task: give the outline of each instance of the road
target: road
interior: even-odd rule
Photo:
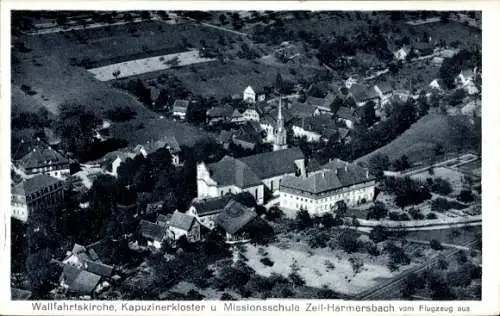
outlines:
[[[394,299],[398,298],[401,289],[408,276],[414,273],[418,273],[423,271],[437,263],[441,257],[442,253],[433,257],[424,264],[421,265],[408,270],[394,277],[387,281],[377,285],[354,296],[353,300],[379,300]],[[452,257],[461,250],[459,249],[453,249],[448,252],[444,257],[448,259]],[[463,246],[465,247],[471,247],[479,241],[475,240],[468,243]]]
[[[203,22],[199,22],[196,20],[192,18],[186,17],[182,17],[183,19],[208,27],[220,30],[238,35],[247,37],[248,35],[248,34],[219,26]]]

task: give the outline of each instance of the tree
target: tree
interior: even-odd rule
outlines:
[[[377,153],[377,154],[371,157],[368,164],[369,164],[369,169],[371,173],[372,174],[379,179],[383,178],[383,173],[384,171],[389,169],[389,159],[387,155],[382,155],[384,154]]]
[[[325,213],[320,219],[321,224],[325,227],[328,228],[332,227],[334,225],[335,221],[332,214],[330,213]]]
[[[118,68],[117,70],[115,70],[112,74],[115,78],[116,79],[120,76],[121,72]]]
[[[442,195],[446,195],[450,194],[453,190],[450,183],[446,180],[438,177],[438,178],[433,179],[431,189],[431,191]]]
[[[352,253],[358,251],[360,245],[358,241],[359,234],[353,231],[349,230],[345,230],[340,234],[338,242],[341,248],[348,253]]]
[[[367,215],[367,219],[372,219],[379,220],[386,217],[388,212],[388,211],[384,203],[377,201],[372,207],[371,206]]]
[[[393,166],[396,171],[402,171],[407,169],[410,168],[410,164],[409,163],[408,158],[406,155],[402,155],[399,159],[393,162]]]
[[[335,211],[336,216],[334,216],[338,219],[340,219],[344,218],[347,212],[347,204],[342,200],[335,202],[336,212]]]
[[[274,206],[270,208],[269,209],[265,214],[267,220],[273,221],[277,219],[280,219],[284,214],[282,210],[278,207]]]
[[[313,225],[313,221],[308,211],[306,210],[299,210],[296,217],[295,222],[298,229],[303,229],[314,226]]]
[[[443,248],[443,247],[439,241],[435,239],[433,239],[430,241],[430,245],[432,249],[437,250],[442,250]]]
[[[223,13],[219,15],[219,22],[223,25],[227,24],[228,23],[226,15]]]
[[[62,26],[66,25],[67,21],[67,17],[65,15],[59,14],[57,17],[56,21],[57,25]]]
[[[411,273],[406,279],[404,283],[404,287],[402,291],[402,294],[405,299],[411,298],[416,292],[417,289],[421,289],[425,287],[425,280],[420,276],[415,273]]]
[[[387,240],[389,233],[385,227],[380,225],[377,225],[371,230],[369,235],[371,240],[372,240],[376,243],[378,243]]]
[[[462,202],[469,203],[474,201],[474,196],[471,190],[461,190],[458,196],[457,195],[457,200]]]

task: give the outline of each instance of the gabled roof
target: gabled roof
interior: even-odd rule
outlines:
[[[330,107],[334,100],[335,100],[336,96],[335,94],[330,92],[330,93],[327,94],[323,100],[323,104],[319,107],[323,110],[325,110],[330,111]]]
[[[323,166],[318,170],[305,177],[287,176],[282,179],[281,186],[316,194],[338,189],[360,183],[371,181],[375,178],[368,175],[367,170],[355,164],[345,162],[338,159],[335,160]]]
[[[171,218],[169,223],[170,227],[172,227],[180,229],[185,231],[189,231],[193,225],[196,220],[194,216],[186,214],[177,211],[175,212],[174,212]]]
[[[145,238],[157,241],[161,241],[163,238],[165,234],[165,228],[160,225],[145,220],[141,220],[139,224],[139,234]]]
[[[347,120],[354,121],[354,117],[355,109],[350,108],[346,107],[341,107],[337,110],[336,115],[337,117],[342,119]]]
[[[272,177],[289,173],[295,173],[295,161],[306,158],[300,148],[296,147],[292,147],[287,149],[263,153],[240,158],[240,160],[250,168],[261,179],[267,179]]]
[[[114,269],[113,266],[107,265],[103,263],[99,262],[91,261],[85,261],[84,265],[86,270],[91,273],[93,273],[100,276],[106,277],[110,277]]]
[[[44,174],[40,174],[33,177],[29,178],[18,184],[12,188],[12,194],[23,195],[28,196],[43,189],[55,184],[62,183],[62,181],[56,178]]]
[[[98,275],[84,270],[82,270],[67,264],[64,264],[63,270],[62,277],[64,281],[68,286],[68,288],[71,292],[75,292],[81,294],[91,294],[96,287],[102,277]]]
[[[309,104],[305,103],[295,102],[292,106],[290,110],[290,113],[295,117],[301,118],[304,117],[308,117],[313,116],[317,108]]]
[[[379,98],[379,97],[374,89],[371,89],[365,85],[355,84],[349,90],[349,91],[357,103],[358,102],[362,102],[374,99]]]
[[[49,165],[69,164],[69,160],[61,154],[55,150],[47,146],[38,145],[38,146],[28,153],[23,157],[16,162],[21,167],[28,169],[34,168],[42,166]]]
[[[173,105],[173,111],[175,112],[186,113],[189,105],[189,101],[185,100],[175,100],[175,101]]]
[[[336,126],[335,122],[330,115],[322,115],[320,116],[309,117],[297,120],[295,125],[301,127],[305,130],[315,132],[319,134],[324,135],[331,134],[332,131],[336,131]]]
[[[255,93],[254,89],[250,86],[247,86],[244,91],[244,94],[250,93],[248,94],[255,94]]]
[[[219,161],[219,162],[207,165],[207,166],[211,173],[212,178],[220,185],[235,185],[241,188],[245,188],[261,184],[261,180],[259,178],[249,166],[240,160],[234,158],[230,156],[226,156]]]
[[[161,214],[157,216],[157,224],[163,226],[163,227],[167,226],[170,221],[172,214],[165,215]]]
[[[243,192],[236,194],[229,194],[219,197],[194,200],[191,205],[196,208],[198,216],[204,216],[214,214],[221,212],[226,205],[232,200],[238,201],[239,203],[249,207],[253,207],[257,205],[255,200],[253,196],[248,192]]]
[[[216,217],[215,222],[221,227],[229,234],[234,234],[239,231],[252,220],[257,217],[257,213],[251,208],[247,207],[236,201],[232,200],[226,206],[218,216]]]
[[[238,109],[234,109],[234,111],[232,113],[232,118],[239,118],[243,117],[243,115]]]
[[[391,83],[392,82],[386,81],[381,81],[376,84],[376,88],[377,86],[383,94],[385,94],[394,91],[394,89]]]
[[[233,108],[230,105],[226,104],[224,104],[226,105],[213,107],[207,110],[206,116],[209,118],[224,117],[229,117],[231,116],[233,112]]]

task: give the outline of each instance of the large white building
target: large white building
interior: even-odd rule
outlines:
[[[25,180],[12,188],[11,197],[11,216],[25,223],[33,212],[43,212],[48,208],[55,207],[64,201],[63,181],[45,174],[41,174]]]
[[[70,173],[70,161],[57,151],[48,146],[40,145],[37,146],[30,152],[16,162],[19,168],[27,175],[46,174],[59,179],[65,179]]]
[[[290,148],[281,150],[249,156],[237,159],[229,156],[226,156],[218,162],[210,164],[200,163],[197,167],[197,198],[219,197],[228,194],[236,194],[242,192],[249,192],[256,199],[257,203],[262,204],[264,200],[264,190],[265,188],[273,194],[277,193],[279,189],[281,179],[288,175],[305,175],[305,156],[299,148]]]
[[[371,201],[373,200],[375,191],[375,178],[369,175],[368,170],[354,164],[336,159],[303,177],[293,176],[284,176],[280,184],[279,195],[280,205],[284,210],[294,213],[302,209],[309,211],[311,215],[320,215],[330,211],[338,201],[343,201],[349,206],[353,206]]]

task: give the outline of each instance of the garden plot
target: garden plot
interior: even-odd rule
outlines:
[[[133,60],[91,69],[87,69],[100,81],[107,81],[119,78],[123,78],[168,69],[174,67],[180,67],[200,63],[204,63],[214,61],[214,58],[204,58],[199,56],[199,50],[193,50],[185,52],[170,54]]]
[[[415,180],[426,181],[427,178],[432,178],[437,177],[442,178],[449,181],[455,193],[459,192],[462,188],[462,182],[463,174],[459,171],[444,167],[438,167],[433,169],[433,175],[427,170],[411,175],[411,178]]]
[[[262,247],[267,253],[266,257],[275,263],[271,266],[264,265],[260,260],[264,257],[259,252],[258,248],[252,245],[247,245],[247,249],[243,256],[248,258],[247,264],[259,274],[266,277],[270,276],[273,272],[287,277],[290,273],[294,262],[297,262],[299,269],[298,274],[302,276],[307,286],[319,288],[326,286],[336,292],[344,294],[356,294],[374,285],[383,279],[392,277],[394,274],[390,272],[388,268],[384,266],[365,262],[361,270],[358,274],[354,274],[352,265],[345,257],[337,256],[328,249],[316,249],[309,253],[293,249],[282,249],[272,245],[270,246]]]

